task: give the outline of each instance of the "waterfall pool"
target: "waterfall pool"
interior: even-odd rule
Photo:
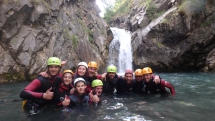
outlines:
[[[97,107],[93,107],[80,109],[73,109],[69,112],[64,112],[60,110],[55,110],[52,108],[48,108],[43,110],[37,115],[30,116],[22,111],[21,106],[22,102],[20,100],[19,95],[20,91],[30,82],[12,83],[0,84],[0,120],[3,121],[69,121],[74,121],[72,120],[81,121],[85,120],[92,121],[146,121],[209,121],[215,120],[215,97],[214,99],[215,91],[215,73],[158,73],[161,77],[167,81],[171,82],[175,86],[176,92],[176,96],[162,97],[159,95],[138,95],[134,94],[126,95],[114,95],[106,96],[102,97],[102,105]]]

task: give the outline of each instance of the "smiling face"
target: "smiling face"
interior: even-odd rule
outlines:
[[[73,75],[70,73],[65,73],[63,76],[63,81],[65,85],[67,85],[71,84]]]
[[[86,67],[81,65],[81,66],[78,67],[77,71],[78,75],[83,76],[85,75],[87,70],[86,71]]]
[[[149,82],[151,80],[152,76],[152,74],[145,74],[144,73],[143,78],[145,82]]]
[[[88,72],[90,77],[94,76],[97,71],[97,68],[93,67],[88,67]]]
[[[93,89],[95,93],[99,96],[101,95],[103,90],[103,86],[98,86]]]
[[[76,91],[80,94],[84,94],[85,92],[86,86],[84,82],[82,81],[80,81],[76,83],[75,86]]]
[[[60,70],[60,66],[56,65],[49,65],[48,68],[48,73],[52,76],[54,76],[58,74]]]
[[[132,81],[133,77],[133,75],[129,73],[125,75],[125,79],[127,83],[130,83]]]
[[[144,76],[135,76],[135,80],[139,82],[142,81],[143,77]]]
[[[114,79],[114,78],[116,74],[117,73],[111,72],[109,72],[107,73],[110,79]]]

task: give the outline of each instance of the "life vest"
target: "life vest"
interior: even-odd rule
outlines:
[[[80,105],[78,106],[84,105],[88,105],[89,103],[89,96],[84,94],[82,95],[78,95],[78,94],[76,91],[74,94],[69,96],[70,102],[70,106],[75,106]]]
[[[52,79],[41,77],[43,76],[38,76],[37,80],[38,79],[40,81],[41,85],[38,89],[37,92],[45,92],[52,87],[52,91],[54,91],[58,86],[59,88],[60,83],[61,85],[62,80],[60,76],[56,76],[51,78]]]
[[[53,102],[56,104],[58,104],[58,106],[60,106],[62,101],[64,100],[66,94],[68,97],[70,95],[70,91],[73,87],[73,85],[72,84],[68,85],[66,85],[63,83],[62,82],[58,88],[57,86],[57,88],[54,92]]]

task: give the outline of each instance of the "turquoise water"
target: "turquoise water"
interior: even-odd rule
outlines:
[[[21,102],[19,96],[19,94],[23,87],[24,87],[30,82],[14,83],[0,84],[0,121],[66,121],[71,121],[75,120],[80,121],[86,120],[91,121],[120,121],[118,120],[127,121],[215,121],[215,97],[214,99],[215,91],[215,73],[158,73],[161,77],[167,81],[171,82],[175,86],[176,92],[176,96],[162,97],[159,95],[118,95],[112,96],[102,97],[103,102],[102,106],[86,108],[84,109],[73,109],[69,112],[64,112],[60,110],[54,110],[50,108],[46,108],[39,115],[30,116],[24,113],[21,108]]]

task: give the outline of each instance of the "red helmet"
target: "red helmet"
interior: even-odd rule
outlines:
[[[125,76],[127,74],[132,74],[133,76],[133,71],[129,69],[128,68],[125,72]]]

